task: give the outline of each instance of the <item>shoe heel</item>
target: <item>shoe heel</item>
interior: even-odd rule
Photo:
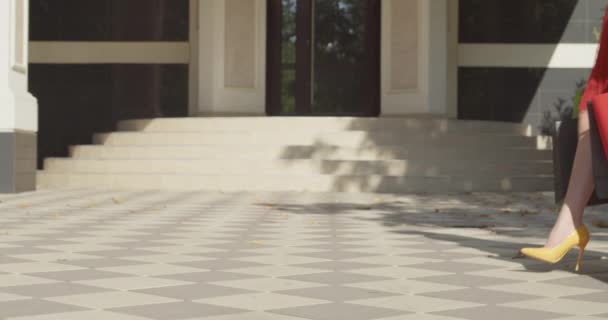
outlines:
[[[580,246],[579,248],[579,252],[575,268],[575,272],[579,272],[585,250],[585,246]]]
[[[586,247],[589,242],[590,238],[588,230],[583,224],[580,228],[582,229],[579,233],[579,237],[580,237],[578,246],[579,248],[579,252],[575,268],[575,272],[579,272],[581,263],[582,263],[583,258]]]

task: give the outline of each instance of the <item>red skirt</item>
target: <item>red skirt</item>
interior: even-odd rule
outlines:
[[[595,122],[595,128],[591,127],[596,130],[599,135],[601,139],[601,143],[603,147],[604,154],[607,160],[608,158],[608,93],[598,95],[594,96],[592,100],[592,108],[594,116],[593,119]],[[591,117],[589,121],[592,121]]]
[[[607,6],[603,21],[603,25],[601,33],[599,49],[596,61],[579,104],[578,109],[579,111],[583,111],[587,110],[588,103],[597,95],[608,92],[608,8]]]

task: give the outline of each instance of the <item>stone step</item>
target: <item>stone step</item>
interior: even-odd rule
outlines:
[[[93,135],[94,145],[74,146],[70,148],[71,159],[46,159],[45,168],[38,176],[40,187],[56,187],[166,189],[191,189],[217,191],[289,191],[402,193],[415,192],[438,193],[472,191],[548,191],[553,189],[551,141],[533,136],[529,127],[517,124],[477,121],[465,121],[426,117],[391,118],[271,117],[216,117],[210,118],[150,119],[122,121],[117,125],[120,131]]]
[[[116,132],[95,134],[93,140],[95,144],[112,145],[144,145],[148,146],[157,145],[225,145],[237,146],[246,145],[332,145],[350,147],[398,146],[424,146],[429,148],[447,146],[477,146],[481,148],[498,148],[521,147],[535,148],[539,147],[537,138],[513,135],[495,135],[489,136],[481,134],[462,135],[442,134],[432,135],[421,133],[414,135],[400,135],[390,132],[379,132],[373,133],[361,131],[351,131],[347,132],[335,132],[315,134],[311,134],[304,132],[297,132],[286,134],[279,134],[271,132],[221,132],[196,133],[186,132],[182,133],[166,132]]]
[[[240,159],[172,160],[108,160],[66,159],[51,158],[45,160],[45,171],[57,173],[142,174],[186,174],[211,175],[215,174],[230,175],[246,175],[252,173],[268,175],[298,175],[317,174],[354,176],[369,175],[427,177],[453,176],[488,177],[519,176],[523,175],[552,174],[553,170],[551,161],[530,161],[504,162],[500,163],[483,161],[456,162],[450,159],[443,159],[439,158],[414,161],[408,160],[366,161],[279,159],[270,160],[260,159],[253,159],[245,161]]]
[[[466,146],[446,146],[439,148],[420,146],[409,147],[399,146],[392,147],[384,146],[362,147],[344,147],[328,145],[307,146],[303,145],[280,146],[276,145],[203,145],[183,146],[167,145],[163,146],[101,145],[81,145],[70,147],[70,155],[75,158],[84,159],[154,159],[158,160],[175,159],[265,159],[315,159],[338,160],[393,160],[398,159],[425,160],[438,158],[443,159],[449,159],[454,162],[479,160],[480,161],[499,162],[552,160],[552,154],[550,150],[538,150],[534,148],[495,148],[490,150],[486,147],[472,145]]]
[[[480,121],[457,120],[433,117],[378,118],[310,117],[205,117],[201,118],[175,118],[143,119],[122,121],[118,123],[118,131],[172,132],[202,132],[225,131],[233,132],[237,131],[244,132],[271,132],[275,133],[280,131],[291,132],[301,131],[311,133],[341,131],[365,131],[369,132],[384,131],[389,131],[402,134],[420,132],[424,132],[428,134],[445,133],[494,133],[524,135],[531,135],[531,130],[528,126],[515,123]]]
[[[229,192],[236,191],[299,191],[322,192],[353,192],[398,193],[439,193],[462,192],[496,192],[507,191],[530,192],[551,190],[553,186],[553,177],[548,175],[520,176],[492,178],[482,177],[403,177],[372,175],[359,176],[343,175],[264,175],[260,174],[238,175],[215,175],[175,174],[171,175],[149,174],[102,174],[80,173],[58,173],[45,171],[38,174],[38,185],[39,189],[54,188],[99,188],[151,190],[155,189],[190,190],[204,190]]]

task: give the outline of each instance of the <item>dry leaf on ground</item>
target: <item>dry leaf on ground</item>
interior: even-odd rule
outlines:
[[[598,228],[608,228],[608,220],[596,219],[592,221],[592,225]]]

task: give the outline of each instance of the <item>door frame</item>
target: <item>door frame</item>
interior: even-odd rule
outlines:
[[[370,51],[370,63],[371,73],[369,81],[373,86],[370,90],[368,108],[355,114],[337,113],[328,113],[320,114],[312,112],[311,99],[311,88],[313,80],[313,64],[312,51],[314,21],[313,17],[315,0],[297,0],[296,27],[296,55],[298,56],[296,66],[296,88],[295,97],[296,101],[295,114],[281,114],[281,66],[282,4],[281,0],[267,0],[267,52],[266,75],[266,115],[271,116],[342,116],[375,117],[380,116],[381,102],[381,57],[382,35],[381,31],[382,19],[382,0],[368,0],[368,10],[373,10],[367,15],[368,21],[367,36],[366,34],[367,47]]]
[[[189,86],[188,109],[188,113],[190,117],[197,115],[199,111],[198,109],[199,99],[199,28],[200,24],[199,7],[199,0],[189,0],[189,46],[190,50],[189,71]]]

